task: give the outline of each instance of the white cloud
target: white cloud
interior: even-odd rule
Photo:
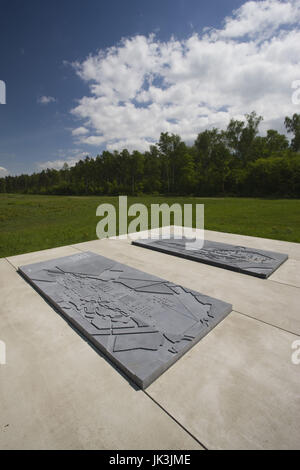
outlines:
[[[3,167],[0,166],[0,177],[2,178],[8,176],[9,173],[7,169]]]
[[[40,171],[48,169],[55,169],[59,170],[63,167],[66,162],[70,168],[75,165],[78,161],[85,158],[88,154],[87,152],[81,151],[77,149],[72,149],[70,150],[58,150],[57,154],[59,158],[51,160],[44,162],[37,162],[37,166]]]
[[[72,135],[75,136],[79,136],[87,134],[89,132],[87,128],[80,126],[82,127],[75,128],[77,129],[72,130]]]
[[[206,30],[202,36],[195,34],[184,40],[171,39],[162,43],[153,35],[146,37],[141,35],[122,40],[120,44],[89,56],[83,62],[74,64],[77,74],[90,85],[90,95],[82,97],[72,112],[84,125],[73,130],[73,134],[81,143],[111,149],[145,149],[159,138],[160,132],[166,131],[180,134],[185,141],[192,142],[201,130],[215,126],[224,128],[232,117],[240,117],[254,109],[265,117],[262,130],[272,126],[282,131],[284,116],[300,111],[292,103],[292,82],[300,78],[298,45],[300,41],[300,0],[281,1],[277,0],[266,0],[258,2],[249,1],[224,20],[223,29]]]
[[[56,98],[55,98],[51,96],[42,96],[40,97],[39,97],[37,101],[39,105],[40,104],[45,105],[56,102],[57,101]]]
[[[276,0],[265,0],[260,2],[256,1],[251,1],[247,2],[238,9],[234,11],[232,17],[225,18],[225,24],[223,30],[215,31],[218,37],[236,38],[246,36],[254,37],[258,34],[260,38],[269,36],[282,27],[298,23],[300,18],[300,6],[297,0],[282,1]]]

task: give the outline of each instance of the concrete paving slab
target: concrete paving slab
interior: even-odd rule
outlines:
[[[109,257],[135,268],[140,269],[168,280],[198,291],[203,292],[207,295],[220,299],[233,305],[233,310],[237,311],[296,334],[300,334],[300,315],[299,311],[300,297],[299,288],[267,280],[260,279],[183,259],[130,245],[130,241],[116,240],[98,240],[78,245],[73,245],[83,250],[89,250],[104,255],[109,253]],[[124,243],[128,244],[124,250]],[[277,272],[280,273],[281,266]]]
[[[274,273],[270,276],[269,280],[293,286],[300,287],[300,261],[296,259],[289,259]]]
[[[9,264],[7,260],[4,258],[0,258],[0,288],[1,290],[9,288],[10,281],[10,274],[12,275],[11,277],[13,277],[13,275],[14,270],[9,270],[7,269]],[[8,278],[5,276],[9,275],[9,277]]]
[[[97,352],[88,344],[32,289],[7,261],[0,260],[1,297],[0,314],[0,339],[6,343],[7,353],[7,364],[0,367],[0,449],[201,449],[200,444],[148,397],[142,391],[138,391]]]
[[[61,247],[29,253],[13,256],[6,258],[16,269],[20,266],[48,260],[59,257],[71,255],[77,253],[77,250],[70,246]]]
[[[147,393],[193,433],[209,449],[300,449],[300,407],[299,380],[300,366],[293,365],[291,361],[291,345],[298,337],[273,327],[242,316],[236,313],[232,313],[179,362],[148,388]],[[181,380],[186,373],[189,379]]]

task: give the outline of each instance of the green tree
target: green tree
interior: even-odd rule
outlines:
[[[5,193],[6,191],[6,182],[4,178],[1,178],[0,181],[0,193]]]
[[[160,152],[162,163],[163,176],[166,181],[166,187],[168,194],[172,188],[174,191],[176,182],[175,167],[175,155],[178,148],[181,142],[180,136],[174,134],[170,135],[167,131],[166,133],[161,133],[159,142],[157,144]]]
[[[270,128],[267,132],[267,136],[265,137],[267,150],[270,154],[274,152],[279,152],[288,149],[289,145],[288,139],[285,135],[281,134],[277,131]]]
[[[299,152],[300,150],[300,114],[295,113],[292,118],[288,117],[285,118],[285,126],[287,130],[288,133],[292,133],[294,136],[291,142],[291,149],[295,152]]]
[[[195,189],[197,180],[196,179],[194,159],[191,154],[185,153],[182,157],[180,163],[180,171],[178,181],[178,191],[182,194],[192,194]]]
[[[196,163],[200,164],[205,170],[210,164],[212,155],[215,147],[220,140],[220,134],[218,128],[214,128],[211,130],[206,130],[198,134],[197,138],[195,142],[196,154]]]
[[[160,192],[162,186],[161,179],[161,163],[160,158],[159,151],[157,147],[151,144],[149,152],[145,152],[144,169],[144,179],[143,183],[145,192],[150,193],[156,193]]]
[[[131,156],[130,158],[130,162],[131,188],[131,193],[134,194],[137,192],[142,192],[143,190],[143,182],[144,162],[144,158],[145,158],[143,154],[137,151],[134,151]]]
[[[226,143],[227,143],[226,134],[215,128],[214,129],[205,131],[199,134],[195,142],[195,146],[198,153],[197,157],[198,171],[201,175],[200,179],[201,187],[205,189],[210,193],[217,192],[215,193],[225,192],[225,183],[230,171],[231,155]]]
[[[260,123],[263,119],[262,117],[257,115],[258,114],[254,111],[249,114],[245,114],[245,121],[246,122],[232,119],[229,124],[225,133],[227,140],[228,145],[242,164],[244,167],[250,160],[255,160],[256,156],[254,151],[255,147],[255,139],[258,133]]]

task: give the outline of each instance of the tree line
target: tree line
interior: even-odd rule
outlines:
[[[144,152],[123,150],[110,152],[106,150],[95,158],[87,157],[69,168],[66,163],[61,170],[49,169],[29,175],[9,176],[0,179],[0,192],[5,193],[43,194],[54,195],[116,195],[123,194],[130,195],[151,194],[209,196],[227,195],[236,196],[265,196],[300,197],[300,113],[284,119],[287,132],[291,134],[291,141],[274,129],[269,129],[264,137],[259,134],[259,126],[263,118],[253,111],[242,120],[231,119],[226,130],[212,129],[199,133],[193,145],[187,145],[177,134],[161,133],[159,142]]]

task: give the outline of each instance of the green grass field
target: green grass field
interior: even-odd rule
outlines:
[[[96,224],[100,219],[96,217],[96,209],[100,203],[111,203],[118,207],[118,197],[89,197],[12,195],[0,194],[0,258],[18,254],[71,244],[96,239]],[[297,242],[300,242],[300,200],[277,200],[234,198],[175,198],[153,197],[142,197],[128,198],[128,204],[139,202],[149,207],[152,203],[178,203],[185,204],[192,203],[205,204],[205,229]]]

